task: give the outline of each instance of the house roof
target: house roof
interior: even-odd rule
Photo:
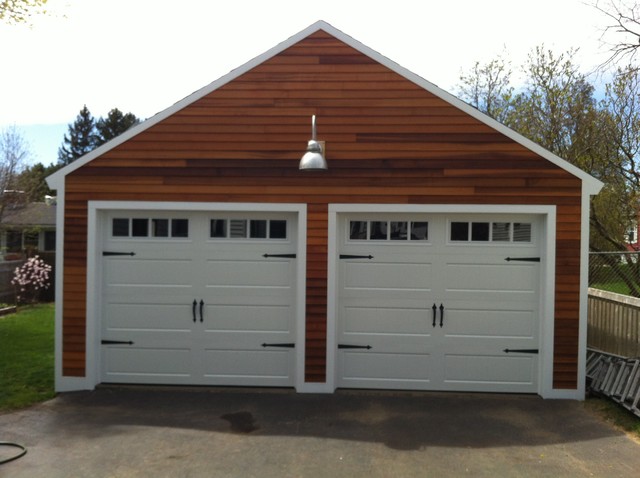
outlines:
[[[56,227],[56,205],[51,205],[44,203],[30,203],[23,206],[5,210],[1,223],[3,226],[20,227],[39,226],[52,227]]]
[[[290,38],[236,69],[141,123],[82,157],[47,178],[48,185],[54,189],[61,189],[64,184],[64,177],[84,165],[172,115],[187,106],[202,98],[314,33],[321,30],[329,34],[438,97],[487,125],[573,175],[582,180],[584,191],[588,194],[597,194],[604,184],[582,170],[500,123],[432,83],[403,67],[323,21],[318,21]]]

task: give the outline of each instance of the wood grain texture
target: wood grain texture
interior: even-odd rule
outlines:
[[[323,32],[318,32],[111,150],[67,176],[65,206],[65,254],[63,367],[65,376],[83,375],[85,355],[87,202],[91,200],[307,203],[308,213],[305,374],[308,382],[326,381],[327,212],[330,203],[445,204],[540,204],[557,206],[557,259],[554,387],[576,389],[577,373],[581,181],[524,147]],[[327,143],[328,172],[300,172],[297,164],[310,136],[310,116],[318,117],[318,138]]]

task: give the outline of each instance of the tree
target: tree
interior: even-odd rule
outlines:
[[[626,233],[637,219],[640,194],[640,173],[637,169],[640,158],[640,73],[636,68],[630,66],[618,70],[613,82],[606,86],[605,97],[601,103],[602,150],[598,172],[605,185],[603,190],[592,204],[592,225],[597,234],[590,247],[595,250],[624,250],[626,246]],[[602,209],[600,214],[598,208]]]
[[[592,199],[590,213],[591,232],[590,247],[592,251],[624,251],[627,247],[626,233],[637,220],[640,200],[640,70],[632,66],[619,69],[612,82],[607,85],[604,99],[597,101],[594,95],[594,88],[572,61],[573,52],[557,55],[540,47],[532,52],[524,68],[527,78],[525,85],[502,110],[509,113],[503,118],[506,125],[603,181],[604,189]],[[623,268],[620,259],[612,255],[604,258],[606,266],[627,284],[632,295],[640,297],[640,262],[631,259]],[[487,79],[479,79],[475,84],[488,85]],[[489,91],[480,91],[479,96],[487,96]],[[477,73],[486,74],[481,68]]]
[[[29,14],[34,13],[44,13],[44,6],[47,2],[47,0],[0,0],[0,20],[10,24],[25,23],[27,22]]]
[[[16,180],[17,188],[24,192],[25,201],[30,202],[43,202],[46,195],[52,195],[53,191],[48,186],[46,182],[46,178],[62,167],[61,163],[44,166],[41,162],[34,165],[26,167],[19,175]]]
[[[476,61],[470,73],[460,75],[459,96],[465,99],[474,107],[493,118],[501,122],[505,122],[508,115],[514,89],[510,85],[511,71],[510,64],[501,56],[483,65]]]
[[[594,90],[573,62],[574,50],[557,55],[541,46],[534,49],[530,54],[524,68],[527,78],[525,88],[514,97],[513,106],[507,119],[507,125],[554,153],[575,164],[583,162],[579,156],[585,152],[575,147],[594,118],[595,101],[593,96]]]
[[[96,126],[98,138],[98,145],[105,143],[123,133],[133,126],[137,125],[140,121],[134,114],[130,113],[123,114],[118,108],[113,108],[108,114],[106,118],[101,118],[96,122]]]
[[[30,154],[27,143],[19,131],[15,126],[11,126],[0,132],[0,221],[6,209],[22,201],[21,195],[17,191],[16,184],[16,180]]]
[[[604,28],[601,39],[608,47],[610,52],[610,56],[601,66],[601,69],[624,60],[631,64],[635,61],[636,55],[640,46],[640,7],[635,1],[631,2],[623,0],[610,0],[606,2],[597,1],[591,5],[607,17],[610,23]]]
[[[63,144],[58,151],[58,160],[61,165],[67,165],[101,145],[116,137],[141,121],[132,113],[123,113],[117,108],[113,108],[108,114],[106,118],[101,117],[96,121],[91,114],[86,104],[80,111],[74,123],[68,125],[68,135],[65,134]]]
[[[63,144],[58,151],[58,162],[66,166],[96,148],[99,140],[95,128],[95,121],[86,105],[85,105],[78,114],[74,123],[68,125],[68,135],[65,133]]]

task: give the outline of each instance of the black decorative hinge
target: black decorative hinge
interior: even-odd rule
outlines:
[[[540,262],[542,258],[538,257],[524,257],[520,258],[516,257],[508,257],[504,259],[508,262],[513,261],[538,262]]]
[[[338,344],[338,349],[368,349],[366,350],[372,349],[372,346],[368,345],[360,345],[342,344]]]
[[[134,256],[137,255],[133,252],[119,252],[107,251],[103,251],[102,254],[104,256]]]
[[[295,343],[264,343],[260,345],[263,347],[271,347],[290,348],[295,348]]]
[[[369,259],[369,260],[374,258],[374,256],[370,255],[356,255],[340,254],[338,259]]]
[[[296,258],[296,254],[266,254],[266,253],[261,257],[270,258],[268,257],[285,258]]]
[[[508,353],[522,353],[537,354],[539,353],[539,349],[508,349],[508,348],[503,350],[503,352]]]
[[[101,340],[101,344],[105,345],[120,344],[132,345],[135,343],[132,341],[127,341],[109,340]]]

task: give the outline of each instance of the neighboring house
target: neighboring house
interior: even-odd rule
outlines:
[[[585,385],[587,270],[589,199],[603,187],[599,181],[322,21],[317,23],[52,175],[47,182],[59,193],[56,317],[56,390],[90,389],[103,382],[204,385],[287,386],[302,392],[332,393],[336,388],[360,388],[535,393],[544,397],[583,399]],[[328,170],[299,170],[299,162],[311,133],[311,115],[317,118],[317,141],[325,141]]]
[[[1,243],[4,259],[20,259],[38,252],[55,252],[56,246],[56,205],[54,199],[49,199],[45,202],[39,203],[30,203],[5,209],[0,225]]]

